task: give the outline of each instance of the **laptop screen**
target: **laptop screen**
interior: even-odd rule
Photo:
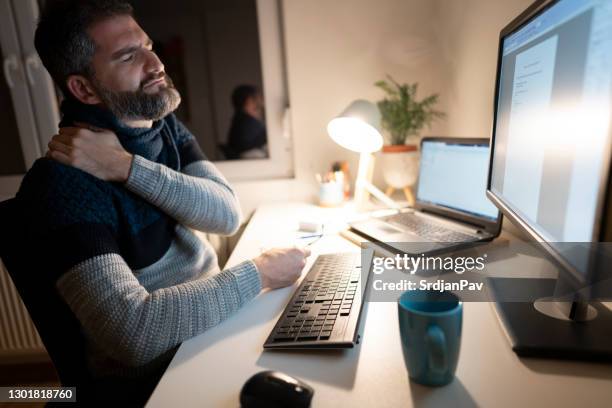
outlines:
[[[420,204],[432,204],[478,216],[494,219],[498,218],[498,210],[486,197],[486,191],[489,157],[489,148],[487,143],[461,142],[459,138],[458,142],[427,140],[423,141],[422,145],[419,180],[416,197]]]

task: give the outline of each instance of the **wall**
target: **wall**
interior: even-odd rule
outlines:
[[[363,98],[375,101],[383,95],[373,84],[376,80],[383,79],[387,73],[402,82],[419,81],[421,95],[439,91],[442,95],[440,107],[445,110],[444,87],[441,82],[439,53],[433,32],[434,6],[430,0],[333,0],[286,0],[282,2],[285,34],[289,93],[291,102],[296,178],[293,182],[256,182],[235,184],[246,213],[252,210],[260,200],[271,201],[316,199],[316,183],[313,174],[324,172],[334,160],[348,160],[355,174],[359,156],[336,145],[327,135],[326,128],[328,121],[343,110],[353,99]],[[442,122],[424,134],[445,134],[445,123]]]
[[[490,137],[491,130],[498,42],[501,29],[531,4],[534,0],[435,0],[435,35],[442,52],[444,71],[448,87],[445,92],[447,105],[447,125],[451,136]]]
[[[376,101],[382,95],[372,84],[389,73],[401,82],[420,82],[420,97],[435,92],[440,94],[440,108],[448,113],[447,119],[424,131],[423,135],[473,136],[488,137],[490,133],[498,37],[500,29],[530,4],[530,0],[282,0],[285,29],[288,77],[292,114],[296,180],[286,181],[235,183],[246,214],[262,202],[316,199],[315,173],[325,171],[333,160],[348,160],[355,173],[358,156],[335,145],[327,135],[326,124],[356,97]],[[380,168],[375,173],[375,183],[381,185]]]

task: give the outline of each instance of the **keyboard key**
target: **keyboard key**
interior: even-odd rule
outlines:
[[[317,340],[318,336],[317,335],[307,334],[309,335],[298,336],[297,340],[300,341],[310,341]]]
[[[333,296],[331,295],[327,295],[328,294],[324,295],[318,296],[317,295],[316,300],[324,301],[328,301],[333,300]]]
[[[284,334],[282,335],[278,335],[274,337],[274,341],[276,342],[287,341],[293,341],[295,340],[295,336]]]

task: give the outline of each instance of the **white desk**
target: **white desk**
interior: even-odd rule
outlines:
[[[409,382],[402,356],[395,303],[371,303],[367,305],[362,343],[357,348],[341,351],[264,351],[262,346],[292,294],[296,286],[262,294],[229,319],[212,329],[182,344],[149,401],[147,407],[239,407],[239,389],[252,374],[268,369],[279,370],[304,380],[315,388],[313,408],[326,407],[480,406],[511,407],[597,407],[612,406],[612,365],[605,365],[519,358],[511,351],[490,303],[465,303],[462,345],[456,380],[444,388],[429,388]],[[228,262],[230,266],[259,254],[261,248],[283,244],[287,246],[295,243],[297,221],[310,215],[326,223],[327,232],[343,223],[343,211],[299,204],[266,205],[257,210]],[[313,255],[342,251],[357,251],[358,247],[336,235],[329,235],[312,245]],[[316,256],[312,256],[305,270],[309,268]]]

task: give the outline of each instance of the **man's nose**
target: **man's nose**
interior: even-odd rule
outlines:
[[[156,73],[163,72],[164,70],[164,65],[156,54],[156,53],[152,51],[148,51],[147,54],[147,63],[145,67],[147,73]]]

